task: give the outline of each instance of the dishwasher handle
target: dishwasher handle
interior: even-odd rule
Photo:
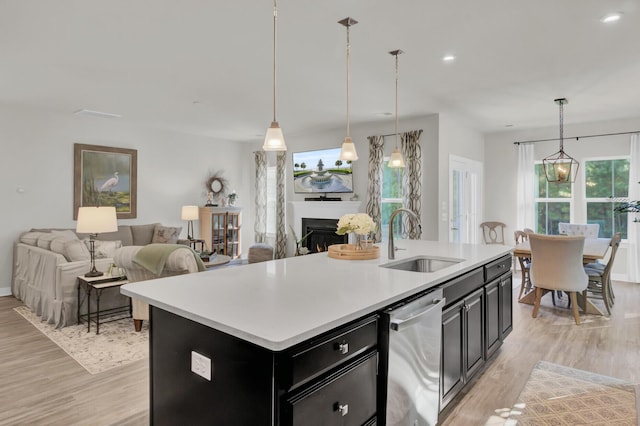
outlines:
[[[434,298],[432,304],[429,305],[419,310],[411,312],[410,315],[404,318],[390,318],[390,326],[392,330],[399,332],[417,322],[420,321],[421,317],[436,309],[441,309],[445,302],[445,298]]]

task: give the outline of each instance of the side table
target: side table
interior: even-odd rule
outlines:
[[[103,291],[109,289],[116,288],[117,290],[121,286],[128,283],[127,276],[111,276],[106,274],[98,277],[86,277],[83,275],[77,277],[78,284],[77,289],[77,311],[78,325],[86,318],[87,323],[87,332],[90,332],[90,325],[93,320],[96,324],[96,334],[99,334],[101,314],[104,316],[111,316],[128,313],[128,317],[132,317],[132,304],[129,298],[129,305],[104,310],[100,311],[100,298]],[[81,301],[81,287],[84,287],[87,297],[87,305],[86,314],[81,315],[80,311]],[[91,295],[93,290],[95,290],[96,308],[95,312],[91,312]],[[122,319],[121,317],[107,321],[102,321],[103,323]],[[95,313],[95,319],[93,318]]]
[[[203,261],[205,268],[210,269],[226,264],[230,262],[232,258],[230,256],[222,255],[212,255],[208,261]]]

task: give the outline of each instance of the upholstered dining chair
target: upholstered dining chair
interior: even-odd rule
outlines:
[[[584,236],[553,236],[537,234],[530,234],[529,239],[532,256],[531,260],[530,279],[535,289],[535,302],[532,317],[536,318],[539,310],[541,298],[546,290],[554,291],[559,290],[568,293],[570,298],[573,314],[576,324],[580,325],[577,300],[577,292],[582,292],[587,288],[588,278],[583,266]]]
[[[558,227],[559,234],[563,235],[574,236],[583,236],[586,238],[598,238],[599,234],[599,224],[579,224],[559,222]]]
[[[520,266],[521,272],[521,285],[519,294],[517,299],[520,299],[525,292],[531,290],[531,285],[529,273],[530,272],[531,260],[530,258],[517,257]],[[529,240],[528,234],[523,231],[517,230],[514,233],[514,238],[516,245]]]
[[[504,223],[495,221],[488,221],[480,224],[480,226],[485,244],[505,244],[504,230],[506,226]]]
[[[589,278],[588,287],[583,292],[583,298],[595,298],[602,299],[608,314],[611,315],[611,309],[614,303],[614,295],[610,277],[616,254],[622,238],[621,233],[617,232],[612,238],[610,243],[611,251],[609,258],[606,264],[598,263],[591,263],[584,266],[585,271]]]

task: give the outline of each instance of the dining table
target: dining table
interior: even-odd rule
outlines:
[[[585,238],[583,253],[583,264],[589,264],[605,257],[609,248],[611,240],[610,238]],[[587,298],[583,298],[582,293],[577,293],[578,301],[584,312],[589,314],[604,315],[600,308],[594,304]],[[513,254],[517,257],[531,259],[531,250],[529,241],[523,241],[515,246]],[[519,299],[519,302],[533,305],[535,302],[535,291],[532,291],[536,283],[532,283],[533,287]]]

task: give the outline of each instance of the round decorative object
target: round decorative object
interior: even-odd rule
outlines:
[[[227,181],[216,173],[209,176],[205,182],[205,187],[207,191],[212,193],[214,198],[218,198],[224,195],[226,192]]]

